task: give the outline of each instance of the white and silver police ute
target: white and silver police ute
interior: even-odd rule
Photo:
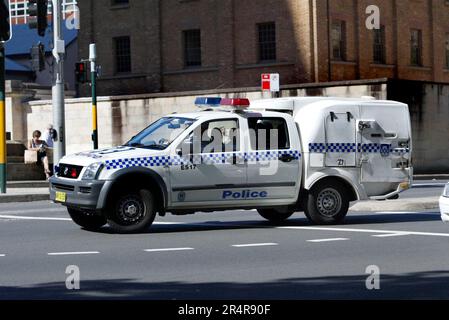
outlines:
[[[412,147],[410,117],[407,105],[398,102],[375,100],[371,98],[350,99],[315,97],[299,97],[259,100],[250,104],[249,100],[212,97],[201,97],[196,100],[197,112],[181,114],[171,114],[156,121],[122,146],[65,156],[57,165],[55,177],[50,179],[50,192],[52,200],[65,206],[74,222],[86,229],[95,230],[107,224],[117,232],[137,232],[149,227],[157,214],[162,216],[168,213],[179,215],[222,210],[243,209],[257,209],[261,216],[276,224],[288,218],[296,211],[304,211],[308,219],[316,224],[339,224],[345,219],[351,201],[371,199],[383,200],[396,197],[411,185],[413,172],[411,160]]]

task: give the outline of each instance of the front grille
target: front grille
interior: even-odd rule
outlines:
[[[83,168],[82,166],[70,165],[64,164],[60,164],[58,168],[58,171],[57,176],[71,179],[77,179],[79,176]]]
[[[53,183],[52,185],[53,189],[55,189],[67,191],[74,191],[75,189],[75,187],[73,186],[63,184]]]

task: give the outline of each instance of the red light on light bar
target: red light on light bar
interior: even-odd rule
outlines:
[[[244,107],[248,107],[250,104],[250,103],[249,99],[243,98],[225,98],[221,100],[221,105],[226,106]]]

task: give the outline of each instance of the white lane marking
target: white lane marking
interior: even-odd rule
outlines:
[[[61,208],[57,208],[41,209],[30,209],[20,210],[4,211],[3,214],[10,215],[18,214],[31,213],[39,213],[58,212],[65,213],[66,211],[66,209],[62,207]]]
[[[60,252],[48,253],[47,255],[51,256],[55,256],[72,255],[87,255],[98,254],[101,252],[97,251],[86,251],[84,252]]]
[[[0,254],[0,257],[5,257],[7,255],[3,254]]]
[[[401,234],[406,233],[409,235],[436,236],[437,237],[449,237],[449,233],[442,233],[420,232],[413,231],[391,230],[384,230],[364,229],[342,228],[337,228],[315,227],[304,227],[294,226],[290,227],[286,226],[287,227],[275,227],[278,229],[304,230],[319,231],[327,231],[350,232],[370,233],[389,234]]]
[[[71,219],[69,218],[65,218],[47,217],[38,217],[24,216],[6,215],[0,215],[0,219],[22,220],[38,220],[53,221],[71,221]]]
[[[162,252],[177,251],[181,251],[194,250],[194,248],[186,247],[184,248],[169,248],[151,249],[146,249],[143,251],[148,252]]]
[[[376,237],[381,238],[390,237],[405,236],[410,234],[408,233],[392,233],[390,234],[386,234],[376,235],[372,235],[372,237]]]
[[[377,212],[374,213],[378,214],[420,214],[421,212],[404,211],[381,211]],[[433,214],[430,212],[423,212],[423,214]]]
[[[319,243],[322,242],[326,242],[341,241],[345,241],[350,239],[348,238],[331,238],[327,239],[319,239],[311,240],[307,240],[307,242]]]
[[[279,244],[277,243],[252,243],[250,244],[236,244],[231,246],[234,247],[239,248],[244,247],[251,247],[268,246],[276,246]]]

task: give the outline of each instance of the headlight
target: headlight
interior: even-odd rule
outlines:
[[[93,163],[87,167],[83,175],[82,180],[94,180],[97,176],[97,175],[101,170],[103,166],[103,164],[101,163]]]
[[[443,196],[445,197],[449,197],[449,184],[446,184],[446,185],[443,192]]]

